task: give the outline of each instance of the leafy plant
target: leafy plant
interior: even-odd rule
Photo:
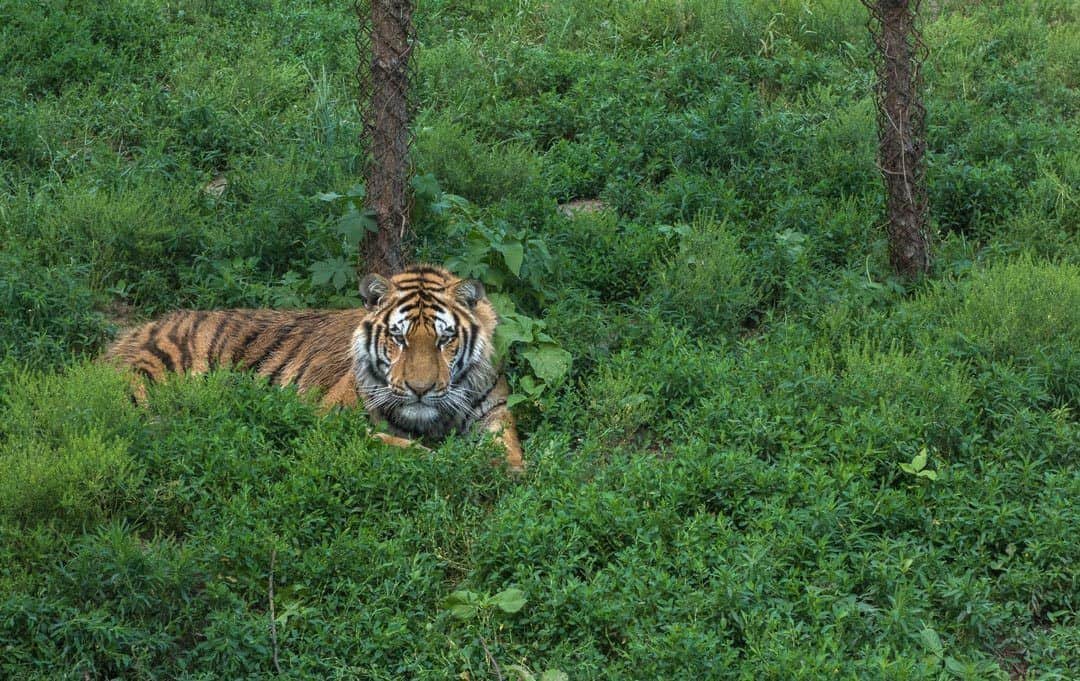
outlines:
[[[348,284],[356,283],[357,279],[355,254],[366,233],[377,233],[378,229],[373,213],[363,205],[366,192],[364,185],[358,184],[351,187],[344,195],[332,192],[316,194],[317,199],[343,209],[342,213],[333,223],[333,229],[339,240],[341,254],[314,262],[309,267],[312,284],[316,286],[331,285],[340,294]]]
[[[510,353],[515,350],[526,362],[530,372],[518,376],[508,402],[510,406],[528,401],[536,405],[543,394],[559,384],[571,369],[572,357],[546,330],[546,322],[520,312],[510,293],[525,290],[525,296],[540,301],[545,297],[540,278],[551,269],[551,256],[542,239],[526,238],[524,230],[511,230],[505,222],[497,221],[489,227],[477,219],[464,221],[461,228],[466,231],[466,251],[448,260],[446,266],[459,275],[477,278],[490,288],[488,296],[500,317],[494,340],[496,358],[500,361],[509,360]],[[531,265],[529,275],[522,277],[522,268],[527,259]]]
[[[932,481],[937,480],[938,475],[936,471],[931,469],[926,468],[928,457],[928,450],[924,446],[913,458],[910,463],[900,463],[899,466],[903,472],[919,477],[926,478]]]
[[[504,613],[513,614],[521,610],[527,601],[526,593],[516,588],[507,588],[493,595],[487,595],[468,590],[457,590],[451,593],[443,602],[443,607],[454,619],[465,620],[474,618],[482,614],[498,610]]]

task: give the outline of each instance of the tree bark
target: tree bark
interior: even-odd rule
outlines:
[[[879,53],[877,92],[878,103],[879,167],[883,175],[886,191],[886,209],[890,264],[900,275],[915,279],[929,272],[931,261],[931,249],[928,231],[928,200],[924,181],[925,125],[925,110],[921,102],[919,67],[916,51],[920,39],[913,25],[920,0],[863,0],[879,24],[874,37]]]
[[[369,155],[366,175],[368,206],[375,215],[377,231],[366,235],[361,245],[361,255],[367,271],[389,276],[401,270],[405,264],[402,245],[409,228],[410,197],[408,180],[411,113],[409,103],[409,61],[412,49],[412,22],[413,0],[371,0],[370,104],[365,119],[365,131],[369,141]]]

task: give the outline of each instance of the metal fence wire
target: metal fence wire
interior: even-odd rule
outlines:
[[[359,23],[356,39],[359,62],[356,74],[358,89],[358,106],[363,123],[361,147],[367,150],[365,176],[367,206],[374,214],[378,231],[367,235],[361,245],[361,257],[366,259],[368,270],[390,275],[405,266],[403,243],[408,235],[411,196],[409,182],[409,150],[413,139],[411,128],[415,107],[410,88],[414,73],[412,55],[416,39],[413,21],[414,0],[355,0],[354,7]]]
[[[861,0],[871,14],[867,24],[876,48],[876,97],[879,141],[878,162],[885,181],[887,225],[891,264],[896,271],[911,278],[929,271],[930,249],[928,233],[928,203],[925,182],[925,110],[921,97],[921,68],[928,51],[915,21],[922,0]]]

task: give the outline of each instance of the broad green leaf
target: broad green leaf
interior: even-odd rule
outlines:
[[[448,609],[452,617],[463,620],[475,617],[479,611],[479,607],[475,605],[465,604],[457,604]]]
[[[443,606],[447,608],[453,605],[460,604],[479,604],[481,600],[480,595],[469,590],[456,590],[450,594],[444,599]]]
[[[515,588],[508,588],[494,595],[492,599],[498,608],[504,612],[509,613],[516,613],[523,607],[527,599],[525,594],[522,590]]]
[[[479,611],[482,599],[480,595],[474,592],[466,590],[459,590],[451,593],[443,602],[443,608],[449,611],[452,616],[457,619],[468,619],[474,617]]]
[[[517,311],[515,305],[510,297],[503,293],[489,291],[486,296],[493,306],[502,320],[511,315],[515,315]]]
[[[553,344],[545,344],[522,353],[531,366],[536,376],[547,383],[552,384],[563,378],[569,372],[572,362],[572,355],[557,345]]]
[[[524,245],[516,241],[511,241],[495,246],[495,247],[503,256],[504,261],[508,269],[515,277],[519,276],[524,257]]]
[[[940,638],[935,630],[929,627],[926,627],[920,631],[920,637],[923,644],[927,650],[940,656],[943,648]]]
[[[938,476],[936,472],[929,469],[925,469],[918,472],[917,475],[928,479],[932,481],[936,480]]]
[[[340,257],[316,262],[309,266],[312,276],[312,283],[318,287],[330,283],[338,290],[342,289],[349,280],[356,277],[355,270],[351,264]]]
[[[900,463],[899,465],[902,471],[911,474],[917,474],[917,470],[910,464],[906,463]]]
[[[965,676],[967,671],[967,665],[952,657],[949,656],[944,659],[946,668],[949,672],[956,676],[961,677]]]
[[[540,681],[568,681],[569,677],[566,673],[560,670],[552,669],[544,671],[540,678]]]
[[[521,315],[510,314],[502,317],[501,321],[496,328],[493,340],[496,358],[503,358],[512,344],[516,342],[529,343],[534,340],[532,319]]]
[[[542,394],[546,384],[544,382],[535,380],[532,376],[526,374],[520,377],[518,381],[518,386],[529,398],[537,398]]]
[[[336,231],[344,236],[350,249],[355,248],[363,238],[366,232],[378,232],[378,227],[372,213],[368,211],[360,211],[351,207],[338,221],[336,225]]]
[[[332,202],[337,200],[343,198],[343,195],[334,192],[322,193],[320,192],[315,195],[318,200],[325,202]]]
[[[430,202],[439,197],[441,190],[438,182],[433,174],[428,173],[423,175],[415,176],[411,178],[410,183],[416,196]]]
[[[920,451],[912,460],[911,464],[916,471],[920,471],[926,466],[928,455],[928,450],[924,446]]]
[[[518,393],[511,393],[507,398],[507,408],[512,409],[516,405],[528,400],[528,396]]]

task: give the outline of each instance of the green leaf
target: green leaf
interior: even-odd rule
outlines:
[[[437,199],[441,193],[441,189],[438,182],[433,174],[429,173],[423,175],[415,176],[410,179],[410,183],[416,196],[426,201],[431,202]]]
[[[332,202],[337,200],[343,198],[343,195],[334,192],[322,193],[320,192],[315,195],[318,200],[325,202]]]
[[[515,277],[519,276],[524,257],[524,245],[517,241],[509,241],[494,246],[502,255],[505,263],[508,269]]]
[[[938,476],[936,472],[932,470],[928,469],[924,469],[916,474],[921,477],[924,477],[932,481],[936,480]]]
[[[338,290],[342,289],[349,280],[357,278],[353,265],[340,257],[329,259],[312,263],[309,267],[312,277],[312,283],[317,286],[322,286],[330,283]]]
[[[507,408],[512,409],[515,405],[519,404],[528,400],[528,396],[518,393],[511,393],[507,398]]]
[[[928,452],[925,447],[920,450],[920,452],[912,459],[911,464],[915,471],[920,471],[925,468],[928,456]]]
[[[907,463],[900,463],[899,465],[902,471],[911,474],[917,474],[917,470],[911,465]]]
[[[537,377],[547,383],[552,384],[560,380],[569,372],[572,362],[572,355],[558,345],[548,343],[527,351],[522,354],[529,363]]]
[[[967,671],[967,665],[950,656],[945,658],[945,665],[947,670],[954,675],[960,677],[965,676]]]
[[[533,330],[534,320],[524,315],[508,314],[501,318],[500,323],[496,328],[493,340],[496,358],[503,358],[514,342],[531,343],[534,339]]]
[[[530,398],[538,398],[543,392],[546,384],[542,381],[535,380],[531,375],[526,374],[520,377],[518,381],[518,387]]]
[[[928,651],[933,653],[938,656],[943,652],[943,646],[939,636],[935,630],[929,627],[926,627],[920,631],[920,637],[923,645]]]
[[[508,588],[494,595],[492,599],[496,606],[505,613],[515,613],[521,610],[527,599],[525,594],[522,590],[515,588]]]
[[[449,608],[450,615],[456,619],[462,620],[474,618],[479,613],[479,606],[466,604],[457,604]]]
[[[356,248],[367,232],[378,232],[378,227],[372,212],[366,210],[362,212],[351,207],[338,221],[335,227],[336,231],[344,236],[350,248]]]
[[[555,669],[550,669],[543,672],[540,678],[540,681],[568,681],[569,677],[565,672]]]
[[[480,595],[474,592],[466,590],[459,590],[451,593],[443,602],[443,608],[449,611],[452,617],[459,619],[468,619],[474,617],[479,611],[482,604],[482,599]]]

